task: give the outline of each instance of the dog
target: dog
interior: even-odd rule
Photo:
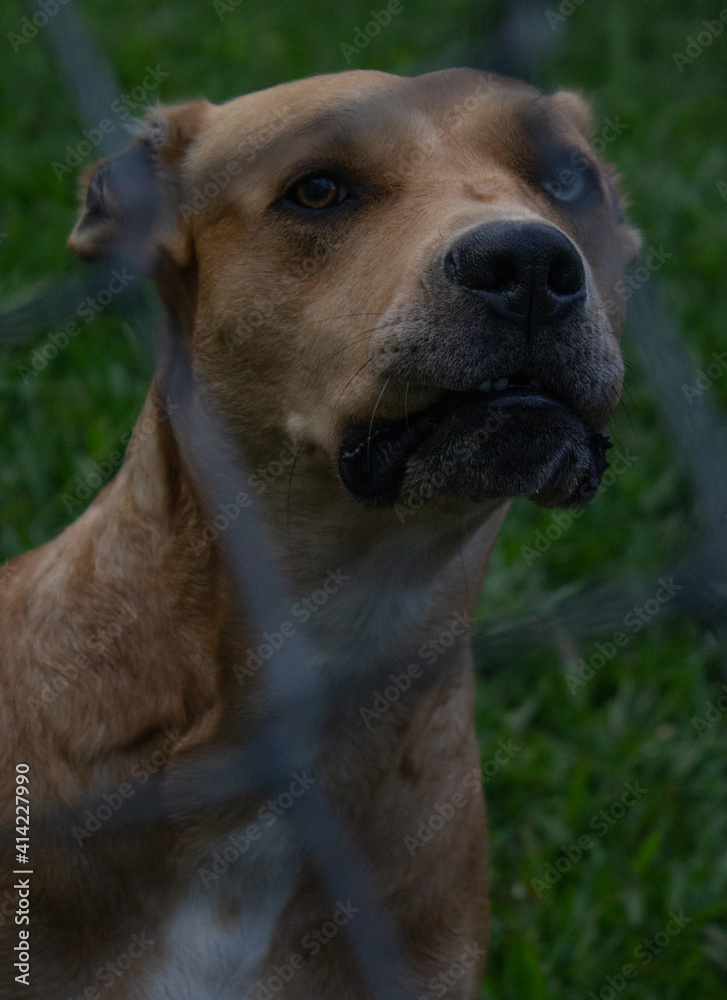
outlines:
[[[14,857],[5,864],[2,945],[4,997],[96,999],[364,998],[371,995],[344,929],[357,918],[357,899],[331,899],[291,832],[287,802],[322,788],[367,866],[407,966],[413,996],[477,997],[487,948],[488,898],[485,814],[473,713],[474,675],[468,633],[492,548],[511,499],[524,496],[540,506],[572,507],[592,500],[607,464],[606,426],[619,400],[624,369],[618,344],[626,313],[618,284],[640,241],[627,221],[617,179],[588,145],[594,129],[587,103],[572,91],[543,95],[528,84],[476,70],[454,69],[408,78],[367,70],[293,81],[216,106],[204,100],[150,110],[131,148],[163,195],[163,209],[149,219],[130,280],[153,277],[169,317],[153,382],[118,475],[57,539],[8,563],[0,577],[2,815],[14,820],[16,766],[33,816],[81,801],[91,804],[63,844],[39,845],[28,880]],[[141,795],[143,786],[206,748],[224,745],[235,703],[253,732],[264,705],[265,678],[281,643],[305,629],[322,674],[357,680],[376,666],[386,685],[358,695],[331,721],[314,771],[293,775],[284,798],[105,837],[103,826]],[[223,423],[247,490],[222,511],[205,507],[168,390],[175,341],[189,353],[199,404]],[[294,597],[288,621],[261,637],[236,601],[224,548],[225,532],[253,496],[270,528],[270,555]],[[69,249],[87,261],[106,261],[131,232],[118,186],[128,152],[98,163],[87,178]]]

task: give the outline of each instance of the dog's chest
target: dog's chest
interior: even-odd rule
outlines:
[[[285,937],[284,953],[300,951],[301,933],[287,940],[290,905],[297,907],[295,894],[301,865],[286,799],[255,824],[262,828],[260,838],[251,839],[249,822],[207,844],[176,882],[186,887],[159,927],[159,953],[138,987],[140,992],[128,994],[134,1000],[232,1000],[255,995],[256,982],[265,974],[271,941]],[[438,594],[426,551],[411,542],[408,546],[383,547],[362,563],[334,567],[291,606],[291,621],[311,642],[318,660],[317,668],[327,675],[361,677],[372,671],[372,689],[360,704],[368,706],[382,668],[400,671],[401,662],[427,664],[420,650],[429,641],[420,624],[432,618],[438,638],[442,631]],[[360,713],[355,713],[356,734],[347,731],[334,756],[340,806],[357,811],[348,798],[365,799],[367,779],[381,775],[384,763],[368,744],[370,734]],[[278,995],[295,997],[298,983],[308,979],[306,970]],[[465,616],[460,613],[453,636],[466,643]],[[386,724],[393,721],[399,705],[390,706],[384,717]],[[459,577],[464,568],[457,557],[450,572]],[[323,957],[332,959],[334,948]]]
[[[182,882],[186,887],[159,926],[156,958],[129,996],[137,1000],[239,1000],[247,995],[258,977],[281,913],[293,892],[300,865],[298,852],[287,822],[282,818],[257,841],[250,838],[251,823],[245,823],[224,836],[210,840],[204,853],[197,855],[194,865],[185,864]]]

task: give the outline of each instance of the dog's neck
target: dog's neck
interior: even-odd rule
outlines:
[[[280,476],[254,503],[267,520],[277,565],[290,591],[292,620],[308,624],[316,640],[341,656],[344,649],[384,656],[409,635],[416,644],[429,625],[437,628],[445,616],[470,614],[479,595],[487,562],[508,505],[473,505],[468,509],[440,513],[404,508],[375,511],[363,508],[319,475],[320,459],[299,458],[293,492],[287,476]],[[201,563],[222,566],[229,538],[226,532],[227,515],[204,505],[183,456],[186,449],[176,439],[168,407],[155,384],[150,393],[132,439],[122,476],[124,489],[131,490],[137,506],[158,522],[159,530],[169,532],[184,558],[188,577],[198,577]]]

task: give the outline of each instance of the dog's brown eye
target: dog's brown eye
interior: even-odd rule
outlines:
[[[324,209],[340,204],[346,197],[348,192],[344,186],[329,177],[322,175],[317,175],[304,178],[296,183],[291,190],[288,196],[290,200],[303,207],[311,209]]]

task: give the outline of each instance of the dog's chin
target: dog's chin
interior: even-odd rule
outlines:
[[[370,506],[381,507],[396,504],[419,506],[426,502],[445,497],[477,502],[526,496],[543,507],[583,505],[594,498],[608,464],[605,453],[611,443],[606,436],[586,426],[582,419],[566,404],[545,393],[528,387],[513,387],[501,393],[449,392],[436,404],[403,420],[381,421],[371,426],[351,426],[343,432],[339,456],[339,471],[344,484],[354,497]]]

